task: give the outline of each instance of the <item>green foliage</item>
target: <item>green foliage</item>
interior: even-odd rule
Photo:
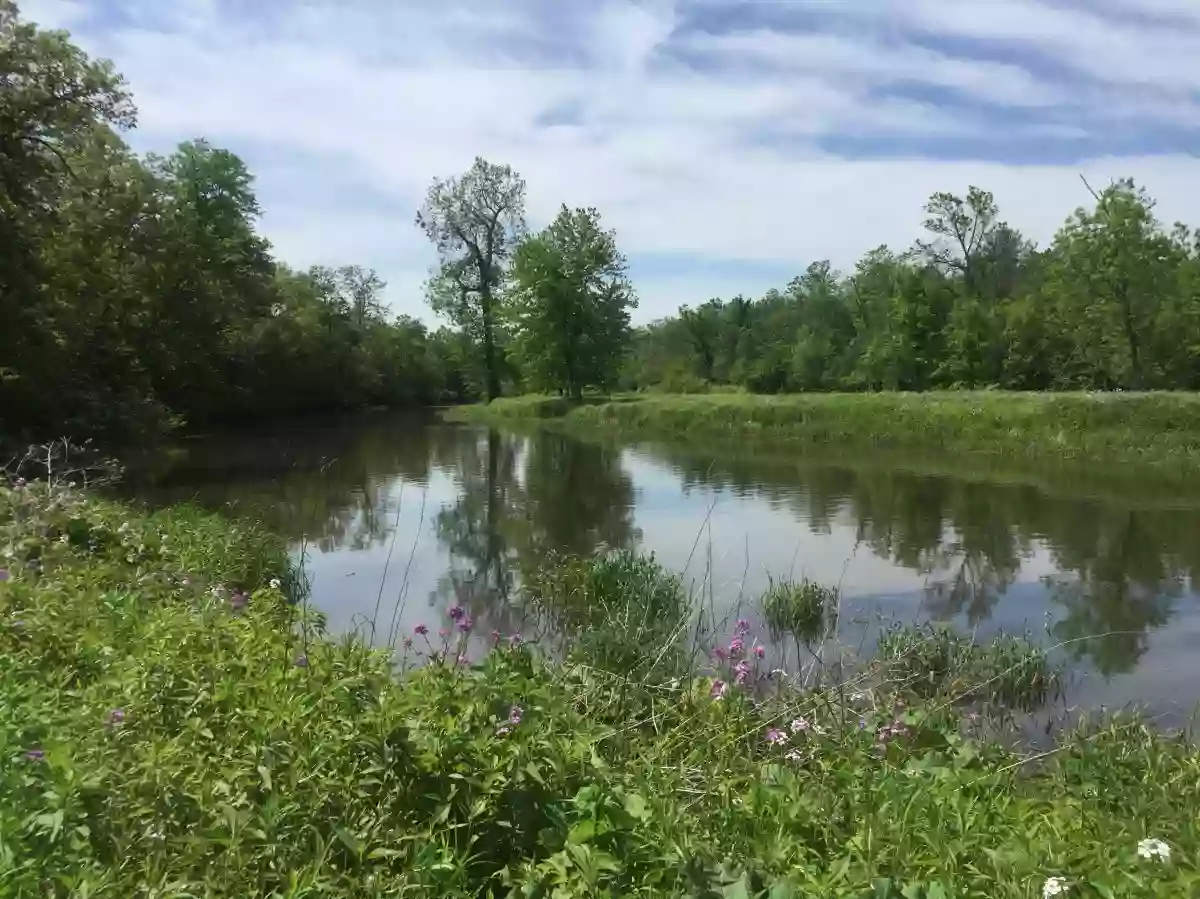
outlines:
[[[476,395],[461,373],[467,356],[448,346],[450,335],[430,335],[411,318],[389,323],[382,312],[382,280],[357,266],[295,273],[276,262],[255,227],[260,211],[249,170],[235,154],[202,141],[183,143],[171,155],[137,158],[116,134],[135,124],[131,98],[109,63],[90,60],[60,32],[47,32],[20,21],[8,0],[0,6],[0,319],[0,432],[6,443],[67,433],[121,440],[154,436],[184,423],[196,427],[238,418],[312,410],[457,401]]]
[[[812,263],[804,275],[754,301],[713,299],[635,331],[633,349],[621,378],[623,388],[644,390],[658,385],[667,392],[696,392],[678,388],[679,371],[689,372],[704,383],[738,384],[758,393],[852,390],[923,390],[998,386],[1023,390],[1104,389],[1198,389],[1200,335],[1200,254],[1194,234],[1181,224],[1166,232],[1153,217],[1154,201],[1127,179],[1097,194],[1095,211],[1078,210],[1041,252],[1003,221],[992,194],[972,185],[964,198],[948,192],[935,193],[925,207],[925,237],[901,255],[881,246],[865,255],[848,277],[832,271],[828,262]]]
[[[483,347],[484,396],[488,401],[500,395],[502,361],[498,327],[508,265],[525,232],[525,183],[510,167],[493,164],[477,157],[469,170],[461,176],[433,181],[415,221],[435,246],[441,264],[427,284],[428,299],[434,310],[446,315],[463,333]]]
[[[557,390],[578,400],[586,387],[611,388],[628,340],[629,310],[637,304],[626,274],[626,262],[616,248],[615,233],[602,230],[595,209],[569,210],[565,205],[549,227],[524,241],[515,254],[510,312],[515,328],[516,349],[530,385],[537,389]]]
[[[287,603],[286,559],[270,537],[190,510],[149,516],[60,489],[0,487],[0,655],[0,894],[123,897],[143,893],[221,896],[519,896],[772,897],[1022,899],[1040,894],[1047,877],[1065,877],[1074,896],[1131,897],[1196,894],[1200,763],[1194,744],[1124,717],[1082,727],[1038,760],[985,740],[961,714],[905,692],[906,712],[881,687],[868,699],[786,689],[754,696],[731,684],[717,700],[709,678],[654,683],[613,676],[593,667],[555,663],[507,642],[458,666],[441,657],[397,678],[390,658],[353,642],[324,639],[303,607]],[[563,582],[615,610],[675,607],[665,576],[647,561],[616,556]],[[1138,857],[1139,841],[1164,840],[1169,859]]]
[[[882,636],[878,644],[877,661],[885,678],[903,684],[904,689],[924,697],[946,697],[956,702],[981,702],[993,707],[1035,709],[1055,696],[1060,684],[1060,676],[1045,650],[1026,639],[1003,634],[982,645],[944,626],[906,626],[894,627]]]
[[[774,638],[788,633],[801,642],[808,643],[820,639],[826,635],[835,620],[838,608],[838,591],[806,579],[797,582],[772,580],[762,599],[762,605],[764,616]]]

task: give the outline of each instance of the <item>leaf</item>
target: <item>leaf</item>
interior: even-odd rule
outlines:
[[[768,899],[794,899],[796,892],[795,888],[788,880],[779,880],[771,888]]]
[[[947,893],[940,881],[935,881],[930,883],[926,890],[926,899],[947,899]]]
[[[264,765],[258,765],[257,770],[261,778],[265,790],[269,792],[273,790],[270,772]]]
[[[575,844],[582,844],[587,842],[594,837],[596,829],[595,821],[592,819],[586,819],[572,826],[567,837],[568,843]]]
[[[749,876],[748,872],[744,872],[735,882],[725,885],[722,889],[722,893],[723,899],[750,899],[749,882]]]
[[[380,847],[371,850],[367,855],[367,859],[390,858],[400,857],[406,854],[401,850]]]
[[[336,836],[349,850],[357,856],[361,856],[365,847],[364,843],[356,836],[346,829],[339,826],[335,831]]]
[[[644,821],[649,819],[651,815],[647,802],[644,797],[637,793],[630,793],[625,797],[624,804],[624,809],[630,816],[639,821]]]

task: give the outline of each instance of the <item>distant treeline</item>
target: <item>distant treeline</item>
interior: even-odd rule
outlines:
[[[772,290],[760,299],[715,299],[637,331],[634,350],[622,374],[621,386],[693,393],[715,385],[737,385],[761,393],[822,390],[924,390],[936,388],[996,386],[1014,390],[1107,389],[1195,389],[1200,387],[1200,249],[1196,234],[1181,224],[1165,231],[1153,217],[1153,201],[1130,181],[1120,181],[1095,192],[1094,208],[1075,211],[1043,251],[1003,221],[991,193],[972,187],[965,197],[936,193],[925,206],[924,237],[903,254],[882,246],[868,253],[848,275],[834,271],[828,262],[814,263],[782,291]]]

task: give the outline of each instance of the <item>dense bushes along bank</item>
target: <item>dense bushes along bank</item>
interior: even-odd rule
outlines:
[[[622,396],[575,405],[561,398],[528,396],[451,409],[446,416],[458,420],[490,421],[556,419],[584,427],[625,430],[634,436],[706,438],[765,438],[805,445],[977,454],[1047,462],[1093,462],[1109,464],[1141,463],[1178,473],[1200,469],[1200,395],[1187,393],[1015,393],[985,391],[963,392],[848,394],[812,394],[772,397],[726,394],[692,396],[647,394]]]
[[[983,739],[951,704],[920,704],[875,682],[868,693],[796,691],[776,685],[751,698],[753,639],[740,624],[730,649],[749,660],[720,679],[656,679],[657,667],[633,683],[577,663],[550,665],[511,637],[473,644],[462,662],[453,622],[428,622],[455,635],[443,640],[416,633],[410,653],[435,651],[432,664],[398,677],[388,659],[354,642],[316,637],[286,597],[285,558],[272,538],[185,508],[148,516],[67,491],[0,486],[0,796],[0,896],[401,896],[984,897],[1050,896],[1060,885],[1077,897],[1196,895],[1200,756],[1187,742],[1123,720],[1066,739],[1053,755],[1027,760]],[[671,577],[632,557],[621,563],[566,563],[536,587],[536,601],[554,603],[556,590],[571,588],[567,617],[587,616],[580,590],[650,589],[657,609],[676,610]],[[450,612],[461,631],[472,627],[456,609]]]

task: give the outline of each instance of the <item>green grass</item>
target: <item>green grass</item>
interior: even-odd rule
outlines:
[[[808,394],[783,396],[723,395],[645,395],[618,397],[607,403],[598,398],[579,406],[524,397],[498,400],[486,406],[461,407],[452,414],[458,420],[490,421],[525,418],[559,419],[571,425],[611,433],[619,430],[634,436],[785,441],[794,446],[976,454],[1039,462],[1077,462],[1149,465],[1176,473],[1200,471],[1200,395],[1180,393],[1017,393],[984,391],[958,392],[850,394]]]
[[[288,603],[287,561],[272,537],[186,508],[151,516],[64,490],[0,488],[0,747],[0,897],[13,897],[635,897],[899,899],[1024,899],[1041,896],[1046,878],[1061,875],[1079,897],[1196,896],[1200,890],[1200,757],[1192,743],[1129,718],[1108,719],[1067,735],[1049,755],[1021,755],[985,738],[955,707],[879,678],[865,697],[848,685],[804,692],[758,666],[747,649],[742,684],[652,670],[639,682],[576,658],[556,662],[506,639],[457,665],[458,637],[427,647],[421,669],[397,671],[393,659],[350,640],[324,639],[302,607]],[[605,623],[579,604],[590,596],[626,619],[618,633],[638,640],[677,614],[670,576],[634,557],[611,557],[545,578],[540,600],[595,628]],[[1168,861],[1138,857],[1138,842],[1153,837],[1170,846]]]
[[[811,643],[825,636],[837,613],[838,601],[838,591],[806,579],[796,582],[785,580],[776,582],[772,581],[762,599],[764,617],[774,638],[789,635],[803,643]]]
[[[1061,677],[1052,664],[1046,651],[1025,638],[1002,635],[982,645],[943,626],[909,626],[892,627],[879,641],[876,662],[884,677],[904,685],[905,690],[926,698],[947,697],[956,702],[979,703],[994,708],[1032,710],[1054,698],[1061,688]]]

